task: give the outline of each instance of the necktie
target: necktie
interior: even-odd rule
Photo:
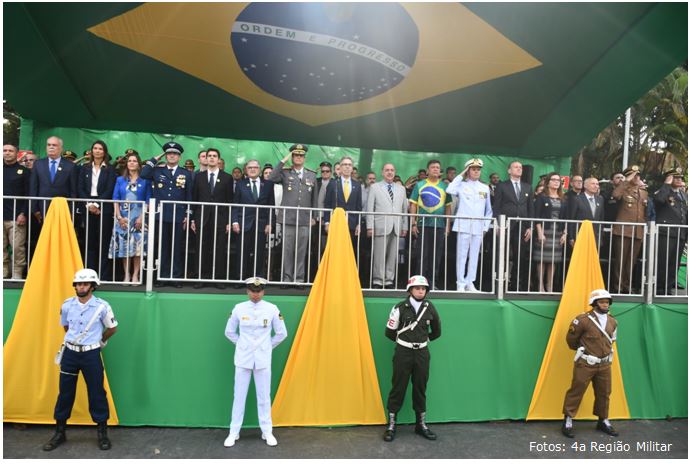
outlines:
[[[596,211],[596,206],[594,197],[590,197],[589,200],[592,215],[594,218]]]
[[[296,174],[300,181],[302,180],[301,171],[296,171]]]
[[[51,160],[50,172],[50,176],[51,182],[53,182],[56,174],[56,168],[57,160]]]
[[[173,177],[175,172],[175,168],[171,168],[173,169],[170,169],[171,175]]]
[[[347,202],[350,194],[350,184],[349,180],[343,182],[343,190],[344,194],[345,202]]]
[[[393,202],[394,198],[393,192],[392,189],[392,184],[387,184],[388,192],[388,193],[390,197],[391,202]]]
[[[215,175],[214,173],[210,173],[209,183],[210,193],[212,194],[214,190],[215,182]]]
[[[256,184],[257,181],[256,180],[252,180],[251,182],[252,186],[253,199],[257,201],[258,197],[258,190]]]
[[[519,183],[515,182],[514,182],[514,188],[517,199],[518,200],[520,200],[520,188]]]

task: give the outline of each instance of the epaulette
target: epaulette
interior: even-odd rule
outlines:
[[[307,168],[304,168],[304,170],[315,174],[318,172]]]

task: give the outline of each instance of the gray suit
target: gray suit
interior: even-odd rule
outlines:
[[[405,188],[398,184],[392,183],[393,198],[391,202],[386,181],[382,181],[374,184],[370,188],[366,208],[366,212],[382,213],[382,215],[366,215],[366,228],[374,230],[373,243],[373,265],[372,280],[374,286],[390,285],[394,284],[395,271],[397,264],[399,234],[403,231],[406,231],[408,226],[408,218],[404,216],[397,216],[387,215],[391,213],[408,213],[408,201]]]
[[[282,276],[282,281],[289,282],[303,282],[305,278],[305,263],[309,239],[309,230],[311,215],[310,210],[280,210],[277,221],[281,224],[283,229]],[[311,208],[317,206],[317,182],[315,172],[304,168],[301,177],[291,168],[284,168],[281,160],[269,175],[269,180],[283,186],[281,207],[294,207]]]

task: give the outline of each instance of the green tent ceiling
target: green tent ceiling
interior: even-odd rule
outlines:
[[[571,156],[617,116],[687,58],[687,3],[498,3],[446,4],[196,3],[170,4],[72,3],[4,3],[4,97],[22,116],[58,126],[192,134],[240,139],[298,141],[310,144],[432,152],[459,152],[516,155],[526,157]]]

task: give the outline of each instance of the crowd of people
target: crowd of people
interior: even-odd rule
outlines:
[[[572,175],[568,191],[562,188],[564,178],[557,171],[542,175],[534,189],[523,180],[523,165],[517,160],[508,165],[506,182],[495,172],[483,177],[484,161],[473,157],[460,170],[433,160],[403,182],[394,163],[384,163],[380,173],[359,174],[352,158],[345,156],[334,164],[323,160],[313,172],[306,164],[308,146],[296,143],[275,166],[253,159],[227,173],[220,149],[210,148],[197,153],[197,170],[192,158],[180,165],[184,148],[174,141],[164,144],[161,154],[146,161],[132,148],[114,159],[104,141],[96,140],[81,158],[64,149],[61,138],[49,137],[44,159],[26,151],[19,160],[17,146],[4,144],[4,195],[20,197],[4,200],[4,278],[22,279],[26,272],[27,255],[32,254],[51,198],[60,196],[74,199],[73,214],[78,241],[87,266],[98,271],[102,281],[140,282],[147,239],[147,201],[178,201],[158,205],[154,248],[161,278],[155,285],[182,286],[180,279],[193,279],[197,289],[213,278],[217,288],[227,287],[223,281],[242,281],[253,275],[299,287],[314,278],[327,238],[332,210],[338,206],[348,212],[348,227],[363,286],[388,289],[405,286],[406,277],[416,272],[428,278],[433,290],[491,291],[496,267],[495,253],[501,246],[494,221],[502,215],[508,218],[509,291],[559,292],[569,262],[581,219],[595,220],[595,237],[611,292],[622,294],[639,293],[645,223],[651,221],[672,227],[660,231],[658,243],[658,291],[665,294],[677,286],[676,278],[687,237],[687,200],[682,169],[668,170],[663,186],[650,196],[637,165],[615,173],[602,189],[598,178]],[[28,201],[26,196],[42,199]]]

